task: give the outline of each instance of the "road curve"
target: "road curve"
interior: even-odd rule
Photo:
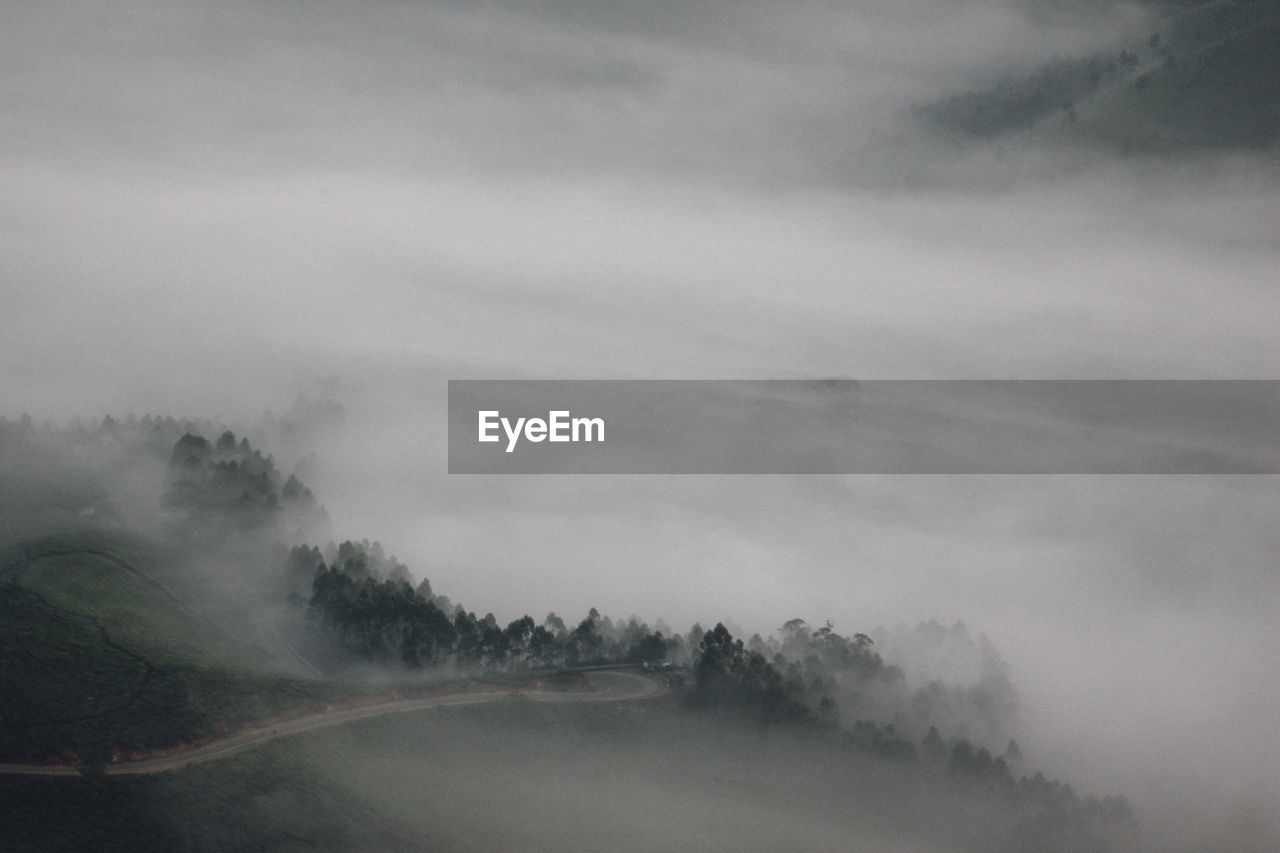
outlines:
[[[230,756],[275,739],[368,718],[445,706],[477,704],[502,700],[518,695],[539,702],[580,702],[625,701],[645,698],[657,692],[658,686],[654,680],[632,673],[613,671],[583,673],[591,689],[585,692],[537,691],[512,691],[456,694],[403,700],[345,709],[336,709],[277,723],[263,728],[237,734],[181,753],[106,766],[103,771],[109,775],[157,773]],[[0,775],[76,776],[80,774],[78,767],[0,763]]]

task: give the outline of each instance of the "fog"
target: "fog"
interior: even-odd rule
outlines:
[[[325,744],[307,744],[304,752],[317,775],[367,796],[443,848],[501,849],[513,846],[541,849],[593,849],[603,846],[657,850],[716,849],[825,850],[850,849],[938,851],[1020,849],[1013,823],[975,798],[924,782],[891,766],[858,764],[808,741],[759,732],[744,739],[700,720],[673,727],[656,715],[632,709],[610,713],[552,712],[513,702],[464,714],[441,711],[429,731],[396,721],[352,730]],[[521,735],[526,726],[544,733],[536,739]],[[430,756],[430,760],[407,763],[404,755]],[[468,827],[450,837],[447,827]]]
[[[313,485],[340,538],[376,538],[441,593],[504,622],[525,613],[660,618],[682,634],[695,621],[768,635],[793,616],[850,633],[934,619],[989,637],[1019,693],[1017,737],[1035,764],[1085,790],[1128,795],[1151,847],[1272,846],[1279,836],[1278,735],[1280,487],[1275,476],[837,477],[467,477],[446,475],[445,381],[452,378],[1275,378],[1278,169],[1273,152],[1201,152],[1147,159],[1052,140],[956,150],[916,139],[886,155],[878,141],[906,131],[910,107],[1049,59],[1145,41],[1151,11],[1138,3],[911,2],[645,3],[108,4],[6,2],[0,42],[0,415],[55,420],[150,413],[215,419],[252,432],[303,393],[340,402],[342,422],[273,451],[283,470],[315,451]]]

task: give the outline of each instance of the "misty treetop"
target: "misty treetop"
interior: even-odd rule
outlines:
[[[818,698],[818,716],[806,700],[814,690],[822,690],[821,680],[809,686],[793,674],[788,679],[759,652],[746,650],[741,640],[734,640],[723,624],[719,624],[706,633],[699,647],[694,671],[696,678],[690,697],[690,705],[696,708],[723,710],[751,716],[766,724],[819,722],[832,728],[837,724],[838,716],[834,700],[824,693]]]
[[[323,636],[344,650],[361,659],[384,664],[395,660],[413,668],[438,663],[457,647],[458,633],[449,619],[430,601],[418,595],[408,583],[389,580],[379,581],[367,575],[358,580],[346,571],[332,568],[318,571],[314,580],[309,615],[316,620]]]
[[[560,666],[621,661],[636,663],[661,658],[679,645],[635,619],[617,625],[594,609],[572,629],[557,615],[551,612],[540,624],[527,614],[502,627],[491,612],[481,617],[433,591],[425,578],[414,588],[407,568],[393,557],[387,558],[378,543],[347,541],[329,548],[327,558],[317,546],[295,546],[288,555],[286,571],[293,586],[309,571],[312,579],[306,617],[328,653],[328,664],[339,665],[343,659],[381,664],[394,663],[412,668],[446,665],[498,669]]]
[[[230,529],[267,531],[274,526],[293,541],[327,526],[327,516],[310,489],[294,474],[283,474],[273,457],[252,447],[250,442],[216,421],[148,415],[119,418],[107,416],[98,421],[73,420],[66,424],[40,423],[25,415],[13,421],[0,416],[0,529],[31,534],[69,528],[134,528],[189,541],[195,537],[207,542],[219,531]]]
[[[234,519],[247,526],[269,525],[287,502],[303,510],[315,510],[315,496],[292,475],[283,482],[274,460],[251,447],[246,437],[236,441],[236,434],[226,430],[214,444],[202,435],[187,433],[174,444],[168,463],[173,476],[167,505],[192,515],[214,515]]]
[[[292,474],[285,480],[276,468],[273,458],[251,447],[247,438],[238,439],[230,430],[225,430],[213,444],[202,435],[187,432],[174,444],[169,462],[171,479],[166,501],[168,507],[183,513],[191,519],[216,520],[232,525],[253,528],[269,526],[286,513],[303,518],[319,514],[320,510],[313,493]]]

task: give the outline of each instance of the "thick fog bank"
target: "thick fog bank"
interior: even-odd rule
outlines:
[[[452,477],[446,474],[445,383],[450,378],[1274,378],[1278,362],[1275,228],[1280,177],[1274,150],[1195,149],[1154,156],[1079,143],[1054,126],[990,145],[927,137],[909,123],[912,107],[1030,73],[1051,59],[1148,46],[1159,3],[915,2],[764,4],[374,4],[366,7],[123,3],[92,11],[77,3],[9,3],[0,43],[6,86],[0,94],[0,416],[45,419],[159,414],[225,424],[274,455],[282,473],[302,465],[339,538],[374,538],[453,601],[500,618],[635,614],[679,631],[724,620],[743,638],[798,617],[851,634],[934,619],[989,638],[1018,693],[1015,735],[1037,764],[1092,791],[1128,794],[1149,837],[1185,847],[1275,845],[1280,743],[1276,736],[1278,499],[1276,477]],[[52,489],[78,462],[38,455],[4,460],[12,481]],[[155,501],[155,483],[123,483],[115,462],[91,468],[94,501],[112,487]],[[280,429],[300,388],[315,402],[307,429]],[[5,506],[22,508],[23,490],[8,488]]]

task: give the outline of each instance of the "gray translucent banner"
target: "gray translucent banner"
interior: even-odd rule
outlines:
[[[1280,380],[1135,381],[1053,380],[1004,381],[698,380],[454,380],[449,382],[449,473],[458,474],[1280,474]]]

